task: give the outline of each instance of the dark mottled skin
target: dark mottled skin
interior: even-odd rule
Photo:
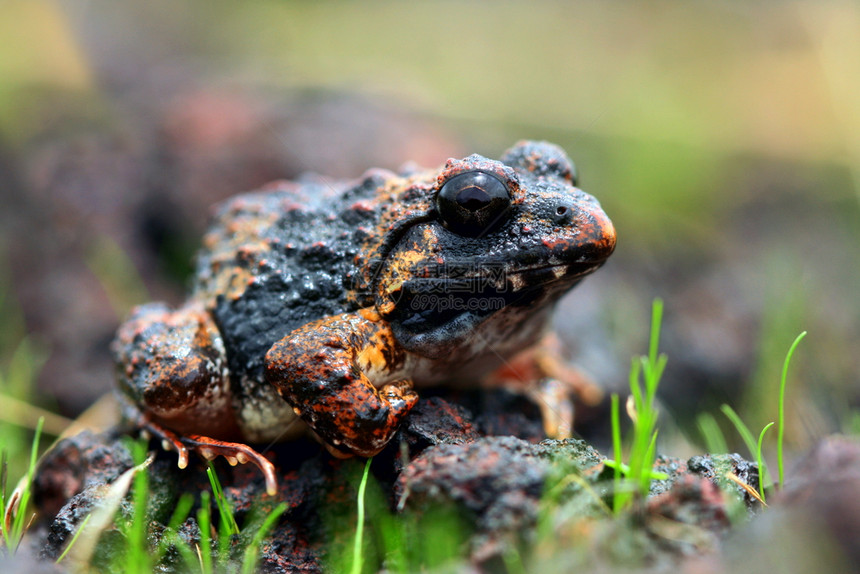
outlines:
[[[297,416],[336,454],[370,456],[382,449],[418,398],[412,386],[472,383],[541,337],[553,304],[585,275],[597,269],[615,249],[615,230],[595,199],[575,187],[575,169],[562,150],[544,142],[521,142],[496,162],[477,155],[447,162],[443,169],[399,174],[371,169],[359,181],[335,183],[322,179],[274,183],[259,191],[241,195],[221,205],[199,253],[191,298],[174,312],[159,304],[140,307],[120,330],[113,345],[128,415],[178,447],[180,442],[198,448],[202,438],[224,447],[202,453],[228,455],[237,444],[217,442],[226,440],[258,442],[281,439],[304,430]],[[511,206],[479,233],[464,235],[440,215],[437,193],[454,176],[477,171],[492,175],[506,187]]]

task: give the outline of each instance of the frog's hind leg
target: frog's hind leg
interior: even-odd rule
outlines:
[[[491,375],[488,381],[489,385],[504,387],[526,395],[539,406],[545,434],[552,438],[569,438],[573,433],[574,410],[575,401],[590,406],[599,403],[602,397],[602,390],[585,374],[565,361],[562,355],[560,342],[555,334],[548,334],[537,345],[516,355]]]
[[[189,448],[207,460],[222,455],[232,464],[251,462],[263,472],[269,493],[276,491],[274,468],[271,462],[245,444],[223,440],[241,436],[234,414],[223,341],[211,317],[200,305],[188,305],[173,311],[162,304],[150,304],[136,308],[127,322],[120,329],[112,347],[118,370],[120,388],[123,394],[123,417],[132,425],[160,439],[163,447],[178,452],[180,469],[187,466]]]

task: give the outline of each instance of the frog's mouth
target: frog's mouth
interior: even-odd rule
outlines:
[[[403,283],[395,295],[396,310],[391,317],[392,325],[401,344],[422,354],[449,343],[457,343],[471,336],[479,325],[490,317],[507,309],[529,307],[556,300],[559,292],[569,290],[583,277],[600,267],[603,261],[536,267],[451,279],[414,279]]]

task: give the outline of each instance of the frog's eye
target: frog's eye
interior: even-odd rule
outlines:
[[[509,191],[505,184],[496,177],[485,172],[473,171],[456,175],[444,184],[437,195],[437,208],[445,226],[456,233],[471,237],[477,237],[490,230],[495,224],[500,223],[510,207],[511,201]]]

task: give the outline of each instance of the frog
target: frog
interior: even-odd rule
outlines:
[[[218,204],[195,261],[188,299],[174,308],[160,301],[134,307],[111,344],[124,420],[147,436],[160,438],[164,449],[177,451],[179,467],[187,467],[189,450],[208,460],[221,455],[231,464],[253,463],[262,471],[268,494],[277,492],[274,463],[252,445],[290,440],[309,432],[335,457],[373,457],[387,445],[418,400],[418,390],[435,386],[473,386],[512,365],[524,351],[541,344],[558,299],[605,263],[616,247],[616,230],[597,199],[579,188],[576,167],[561,148],[548,142],[524,140],[493,160],[477,154],[449,159],[441,168],[427,169],[409,164],[397,172],[373,167],[355,180],[333,181],[319,175],[276,181]]]

